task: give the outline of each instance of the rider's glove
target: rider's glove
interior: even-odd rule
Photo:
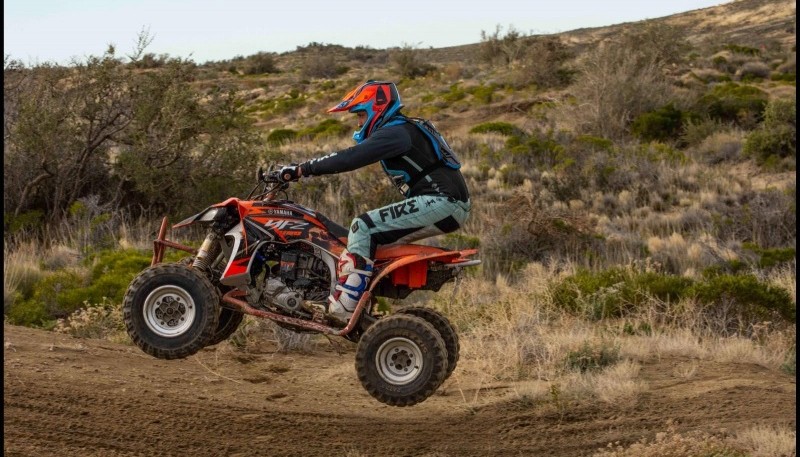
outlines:
[[[296,164],[292,164],[281,168],[279,174],[280,179],[284,182],[289,182],[298,180],[301,176],[300,166]]]

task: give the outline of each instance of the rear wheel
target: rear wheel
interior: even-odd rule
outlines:
[[[220,298],[217,290],[203,274],[188,266],[179,264],[159,264],[148,268],[134,279],[128,289],[123,300],[123,317],[127,332],[135,344],[145,352],[157,358],[168,359],[184,358],[195,353],[204,347],[217,331],[220,311],[219,306]]]
[[[437,311],[429,308],[421,307],[407,307],[397,311],[397,314],[410,314],[422,318],[432,325],[439,333],[445,345],[447,352],[447,360],[448,364],[445,379],[449,378],[455,369],[460,356],[460,347],[458,335],[449,320],[443,315]]]
[[[356,369],[360,380],[365,389],[377,400],[393,406],[410,406],[425,400],[439,387],[446,377],[447,367],[447,351],[439,333],[431,324],[419,317],[406,314],[395,314],[378,320],[366,330],[359,342],[356,357]]]
[[[221,308],[220,312],[218,325],[215,333],[207,344],[207,346],[215,345],[227,339],[238,329],[244,318],[244,313],[226,308]]]

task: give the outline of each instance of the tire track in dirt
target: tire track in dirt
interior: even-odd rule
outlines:
[[[4,454],[16,456],[284,456],[423,456],[427,457],[484,456],[586,456],[611,442],[631,443],[666,430],[668,420],[680,430],[738,430],[757,424],[795,426],[795,377],[750,364],[724,364],[701,360],[696,375],[687,379],[672,374],[685,360],[664,358],[643,363],[639,378],[649,386],[635,401],[610,404],[590,400],[566,401],[558,407],[541,399],[532,402],[513,395],[514,383],[475,386],[458,371],[435,396],[411,408],[393,408],[374,401],[356,380],[352,352],[339,355],[320,347],[314,354],[238,354],[210,348],[186,360],[162,361],[139,353],[134,347],[93,340],[84,340],[6,325],[4,363]],[[474,394],[488,400],[478,406],[465,400]]]

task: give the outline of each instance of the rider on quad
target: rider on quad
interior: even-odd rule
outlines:
[[[370,80],[351,91],[328,112],[349,112],[358,115],[358,129],[354,134],[355,146],[295,165],[283,167],[280,171],[281,178],[287,182],[301,178],[350,171],[378,162],[406,199],[399,202],[369,211],[354,218],[350,226],[347,245],[338,262],[338,283],[333,294],[328,297],[328,315],[345,323],[349,319],[367,286],[372,275],[373,261],[378,245],[405,243],[455,231],[463,226],[471,207],[469,193],[457,159],[446,142],[430,123],[421,119],[407,117],[399,112],[403,108],[395,83]]]

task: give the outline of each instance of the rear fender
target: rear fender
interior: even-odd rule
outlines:
[[[471,249],[459,251],[446,251],[436,248],[434,252],[429,249],[425,249],[418,253],[407,255],[392,261],[382,268],[379,273],[370,282],[369,290],[372,291],[383,278],[391,275],[391,280],[394,285],[406,285],[410,288],[420,288],[426,284],[428,268],[431,261],[435,261],[454,266],[470,266],[479,264],[480,260],[469,259],[468,257],[477,253],[477,249]]]

